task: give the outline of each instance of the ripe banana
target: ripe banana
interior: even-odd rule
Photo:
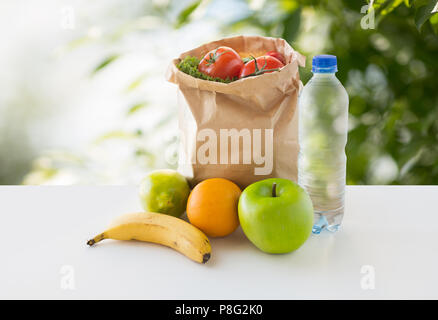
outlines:
[[[148,212],[150,213],[137,213],[125,214],[114,220],[108,229],[87,242],[89,247],[105,239],[124,240],[136,240],[155,243],[165,245],[178,251],[193,260],[200,263],[206,263],[209,259],[211,255],[211,245],[206,235],[194,226],[184,220],[164,214]]]

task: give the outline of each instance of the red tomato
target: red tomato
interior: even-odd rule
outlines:
[[[266,55],[271,56],[277,59],[285,65],[286,63],[286,61],[283,55],[276,51],[270,51],[266,53]]]
[[[266,56],[266,55],[251,60],[245,64],[240,73],[239,79],[250,76],[254,76],[266,73],[277,71],[284,66],[279,60],[271,56]]]
[[[234,77],[238,77],[243,66],[243,62],[241,58],[237,52],[231,48],[225,46],[221,46],[214,50],[208,52],[200,62],[198,66],[199,71],[209,76],[213,77],[217,77],[223,79],[233,79]]]

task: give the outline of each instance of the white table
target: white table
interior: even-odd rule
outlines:
[[[313,236],[296,252],[284,255],[268,255],[258,250],[247,240],[240,229],[227,238],[212,240],[213,254],[206,266],[195,263],[171,249],[148,243],[105,241],[91,248],[86,246],[86,240],[103,230],[111,219],[123,213],[140,211],[136,187],[88,186],[48,187],[18,187],[0,187],[0,245],[0,298],[22,298],[91,299],[97,298],[146,299],[302,299],[321,298],[325,299],[416,298],[438,298],[438,186],[367,186],[347,187],[346,212],[341,230],[335,235],[327,233]],[[375,281],[372,289],[373,271]]]

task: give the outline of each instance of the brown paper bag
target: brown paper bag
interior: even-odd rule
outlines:
[[[218,177],[228,179],[236,183],[242,188],[256,181],[271,177],[280,177],[297,181],[298,130],[297,101],[302,85],[297,67],[305,65],[305,57],[293,50],[286,40],[256,36],[237,36],[216,41],[206,44],[182,54],[171,63],[166,76],[167,80],[178,85],[180,142],[178,170],[194,185],[208,178]],[[242,79],[227,84],[198,79],[181,72],[176,66],[185,56],[195,56],[201,59],[207,52],[219,46],[227,46],[232,48],[243,57],[262,55],[274,49],[284,55],[287,63],[280,71]]]

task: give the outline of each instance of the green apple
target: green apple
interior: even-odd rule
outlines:
[[[311,200],[305,190],[295,183],[290,180],[277,178],[272,178],[253,183],[243,191],[239,200],[238,209],[239,218],[242,229],[250,241],[257,247],[263,251],[269,253],[285,253],[293,251],[299,248],[307,239],[311,233],[313,224],[313,208]]]
[[[182,215],[185,211],[188,197],[190,192],[190,188],[185,177],[178,173],[177,171],[169,169],[162,169],[150,172],[141,182],[139,192],[140,197],[144,210],[151,212],[162,213],[178,217]]]

